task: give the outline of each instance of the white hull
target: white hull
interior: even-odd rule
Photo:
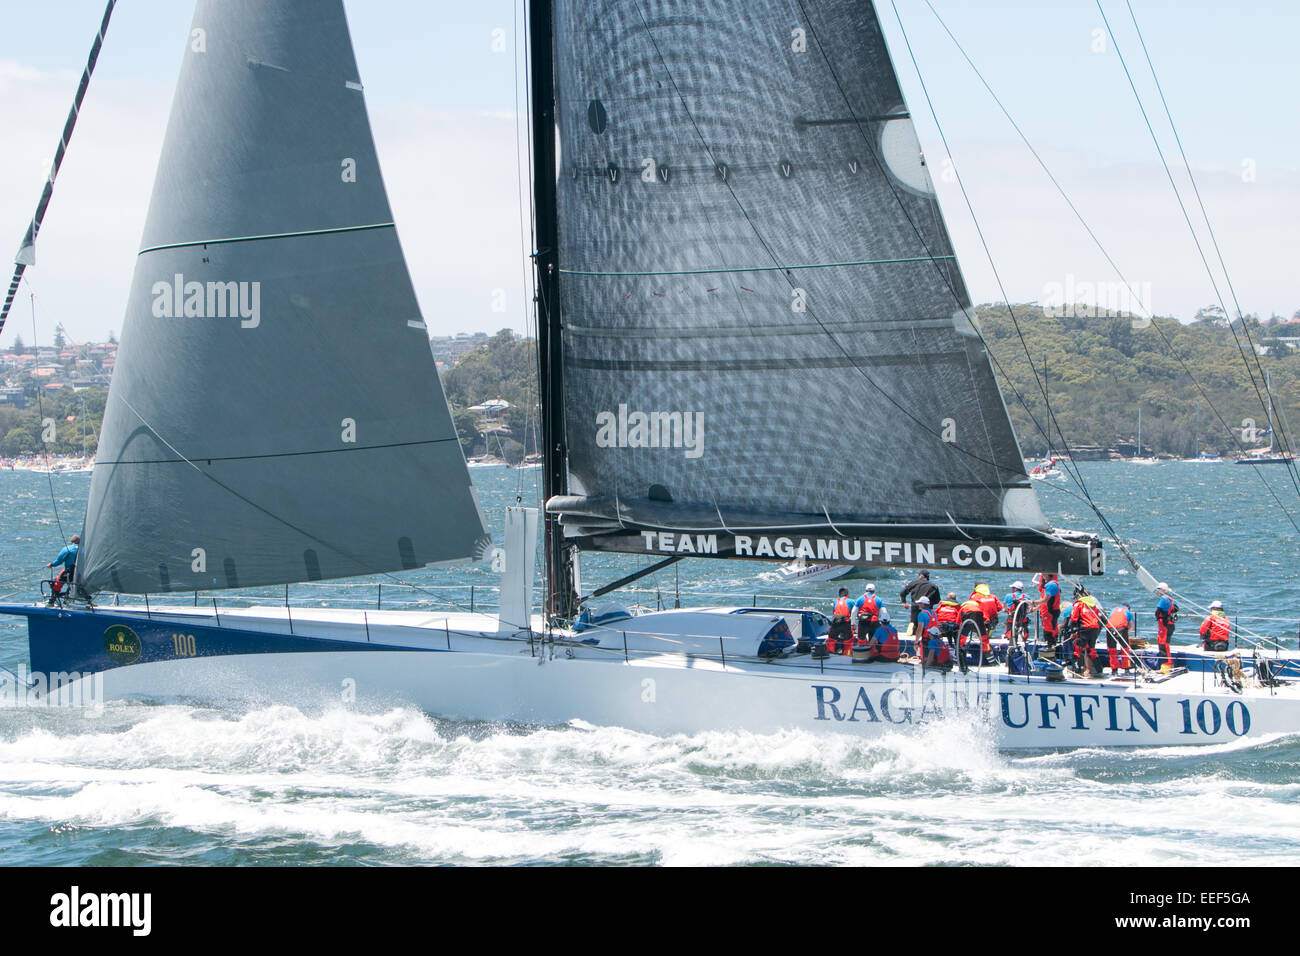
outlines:
[[[349,641],[354,649],[185,657],[111,668],[82,681],[98,681],[102,697],[313,704],[347,702],[366,707],[405,704],[447,718],[548,725],[579,721],[657,734],[691,734],[712,730],[766,733],[790,729],[869,736],[944,720],[981,721],[1000,748],[1043,748],[1206,744],[1300,732],[1300,693],[1293,684],[1279,689],[1249,688],[1241,695],[1213,686],[1212,675],[1188,673],[1149,685],[1116,680],[1047,680],[1008,675],[1002,666],[946,674],[908,664],[854,664],[842,656],[820,663],[805,655],[770,662],[727,649],[720,638],[695,642],[695,653],[680,650],[693,641],[647,636],[651,618],[660,636],[673,628],[674,611],[635,619],[643,632],[600,631],[600,647],[577,643],[594,632],[556,638],[497,637],[495,619],[481,615],[433,616],[416,612],[371,612],[294,609],[295,634],[325,641]],[[211,610],[179,608],[151,616],[113,607],[112,619],[130,618],[147,642],[161,632],[199,630],[199,646],[213,634],[251,630],[260,635],[288,635],[288,622],[283,607],[223,611],[216,631]],[[363,640],[389,649],[355,649]]]

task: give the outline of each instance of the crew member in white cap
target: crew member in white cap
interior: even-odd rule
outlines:
[[[931,599],[927,596],[920,596],[913,601],[915,612],[916,625],[913,631],[915,642],[915,651],[918,656],[924,656],[925,636],[929,629],[936,624],[934,613],[931,609]]]
[[[1204,649],[1208,651],[1227,651],[1230,645],[1231,631],[1231,623],[1225,614],[1222,602],[1217,600],[1209,605],[1209,614],[1204,620],[1199,629]]]
[[[883,604],[876,596],[874,584],[868,583],[865,587],[864,595],[857,603],[857,632],[859,641],[864,642],[872,637],[880,621]]]
[[[1023,585],[1021,581],[1015,581],[1011,586],[1011,590],[1004,601],[1007,614],[1005,637],[1010,641],[1014,642],[1021,640],[1027,641],[1029,630],[1028,622],[1029,618],[1029,602],[1023,592]]]

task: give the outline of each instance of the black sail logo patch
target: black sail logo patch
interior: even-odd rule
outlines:
[[[104,645],[107,654],[112,661],[119,664],[129,664],[138,660],[142,652],[142,643],[139,637],[129,628],[123,625],[114,625],[106,629],[104,636]]]

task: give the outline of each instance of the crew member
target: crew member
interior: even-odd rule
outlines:
[[[1012,583],[1011,590],[1005,600],[1005,606],[1007,613],[1007,618],[1005,636],[1009,642],[1014,643],[1021,641],[1027,643],[1028,637],[1028,619],[1030,603],[1023,593],[1023,584],[1019,581]]]
[[[1157,585],[1158,600],[1155,612],[1157,624],[1157,639],[1159,655],[1162,660],[1161,671],[1172,670],[1173,664],[1170,646],[1170,638],[1174,631],[1179,609],[1170,595],[1168,584],[1162,582]]]
[[[938,626],[933,626],[925,633],[926,639],[926,648],[923,663],[923,668],[938,668],[946,671],[952,669],[953,661],[951,651]]]
[[[1004,605],[991,591],[987,583],[977,583],[973,596],[979,603],[983,619],[983,625],[981,633],[981,665],[985,657],[993,657],[989,641],[989,637],[997,625],[999,612],[1004,611]]]
[[[1135,615],[1126,602],[1113,609],[1106,621],[1106,638],[1108,653],[1108,663],[1112,676],[1131,667],[1131,660],[1129,654],[1130,638],[1136,622]]]
[[[1078,661],[1081,673],[1090,677],[1102,677],[1095,646],[1101,629],[1102,619],[1102,609],[1094,597],[1082,586],[1076,586],[1074,590],[1074,600],[1069,620],[1077,626],[1077,634],[1074,641],[1074,654]]]
[[[984,640],[983,632],[984,624],[984,611],[979,599],[979,595],[973,593],[970,597],[960,605],[959,636],[957,644],[957,653],[965,655],[965,646],[969,635],[973,630],[980,634],[982,647]],[[963,656],[963,661],[969,660]]]
[[[879,625],[876,631],[875,638],[879,645],[879,652],[873,660],[883,662],[897,662],[900,656],[901,650],[898,632],[890,620],[887,609],[882,608]]]
[[[1231,624],[1224,612],[1222,602],[1216,600],[1209,605],[1209,614],[1202,623],[1199,630],[1203,643],[1203,648],[1208,651],[1227,651],[1230,645],[1231,629]]]
[[[918,597],[928,597],[931,608],[938,603],[940,595],[938,587],[931,583],[929,571],[920,571],[917,578],[904,587],[900,593],[904,606],[910,608],[910,622],[909,633],[919,634],[923,632],[916,631],[917,616],[919,609],[916,604]]]
[[[1045,656],[1055,657],[1056,648],[1059,638],[1059,622],[1061,611],[1061,598],[1057,574],[1035,574],[1034,580],[1040,593],[1038,605],[1044,639],[1047,645]]]
[[[847,588],[840,588],[832,613],[832,620],[827,636],[827,651],[832,654],[839,653],[850,654],[853,636],[851,620],[855,602],[850,599]]]
[[[865,588],[864,595],[857,603],[857,629],[858,639],[860,643],[871,637],[879,623],[880,615],[883,605],[876,596],[874,584],[868,583]]]
[[[934,608],[934,621],[946,639],[955,644],[961,617],[961,605],[957,602],[955,592],[949,592],[946,598],[940,602],[938,606]]]
[[[935,623],[934,613],[931,609],[931,599],[925,595],[914,599],[915,608],[914,615],[915,626],[913,630],[915,651],[918,656],[922,656],[924,652],[925,635]]]
[[[73,578],[80,540],[80,536],[75,534],[71,536],[70,543],[62,549],[54,560],[45,566],[49,569],[61,567],[60,571],[52,583],[50,597],[48,603],[52,606],[56,599],[62,595],[69,586]]]

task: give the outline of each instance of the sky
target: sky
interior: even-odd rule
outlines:
[[[521,11],[518,0],[476,0],[466,3],[402,0],[345,0],[387,190],[430,334],[527,327],[526,239],[521,218],[516,69]],[[1187,319],[1216,298],[1094,0],[930,0],[1066,190],[1140,298],[1156,313]],[[1246,0],[1236,7],[1214,0],[1132,0],[1244,312],[1290,316],[1300,308],[1295,252],[1300,248],[1300,76],[1293,47],[1300,32],[1300,4]],[[120,324],[192,8],[186,0],[120,0],[37,246],[37,261],[0,341],[48,342],[58,322],[73,340],[102,340]],[[1066,289],[1085,302],[1089,288],[1117,290],[1121,283],[921,0],[896,0],[898,11],[1009,299],[1044,302]],[[34,208],[103,7],[103,0],[63,0],[42,5],[0,0],[5,26],[0,41],[0,256],[15,251]],[[890,0],[876,4],[971,293],[976,303],[1003,299],[944,151]],[[1205,231],[1123,0],[1101,0],[1204,240]],[[28,295],[36,291],[35,332]]]

